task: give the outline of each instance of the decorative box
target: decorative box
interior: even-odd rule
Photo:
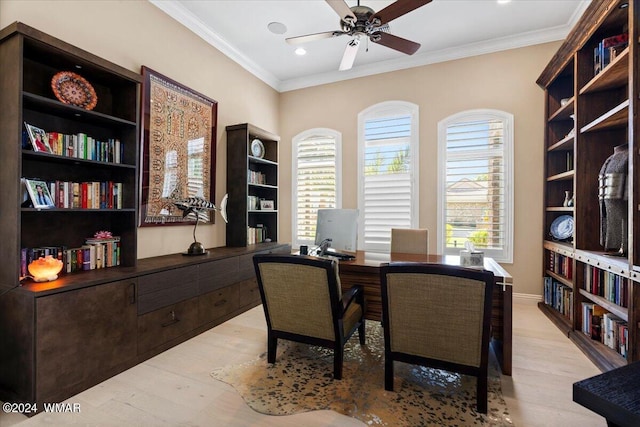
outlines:
[[[484,267],[484,252],[475,250],[460,250],[460,262],[461,266],[466,267]]]

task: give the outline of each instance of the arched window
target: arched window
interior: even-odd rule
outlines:
[[[468,241],[488,256],[500,262],[512,262],[513,256],[513,115],[503,111],[484,109],[466,111],[453,115],[438,123],[438,180],[438,246],[442,254],[458,254]]]
[[[314,244],[317,213],[318,208],[342,208],[341,189],[341,133],[331,129],[321,128],[316,128],[302,132],[293,138],[292,151],[293,164],[292,179],[292,247]]]
[[[390,228],[416,228],[418,224],[418,146],[418,106],[409,102],[397,101],[388,101],[371,106],[358,114],[358,152],[359,232],[358,245],[360,249],[369,251],[388,252],[390,248]]]

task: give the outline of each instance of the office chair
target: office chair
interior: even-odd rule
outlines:
[[[355,286],[342,295],[338,271],[338,265],[335,260],[306,256],[267,254],[255,255],[253,259],[268,329],[268,363],[275,363],[276,359],[277,342],[279,338],[334,349],[334,379],[342,379],[343,351],[344,345],[357,329],[358,330],[360,345],[365,345],[364,293],[362,287]]]
[[[385,389],[392,391],[394,386],[394,361],[398,361],[452,371],[477,377],[477,408],[479,412],[487,413],[488,366],[492,297],[494,278],[492,272],[447,265],[420,263],[392,263],[383,265],[381,269],[382,301],[385,341]]]

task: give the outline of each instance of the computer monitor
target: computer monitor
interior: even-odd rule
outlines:
[[[355,252],[357,249],[357,234],[358,230],[357,223],[357,219],[359,213],[357,209],[318,209],[317,214],[317,220],[315,242],[316,245],[320,245],[325,239],[331,239],[330,247],[337,251],[346,251]]]

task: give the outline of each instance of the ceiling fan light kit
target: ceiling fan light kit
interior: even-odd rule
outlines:
[[[433,0],[398,0],[378,12],[366,6],[361,6],[359,0],[357,6],[349,7],[344,0],[325,0],[340,17],[341,30],[331,31],[287,38],[287,43],[294,45],[322,39],[347,35],[354,38],[347,44],[339,69],[342,71],[351,69],[355,60],[361,37],[367,37],[371,42],[376,43],[409,55],[413,54],[420,48],[420,44],[394,35],[389,33],[389,22],[403,15],[431,2]]]

